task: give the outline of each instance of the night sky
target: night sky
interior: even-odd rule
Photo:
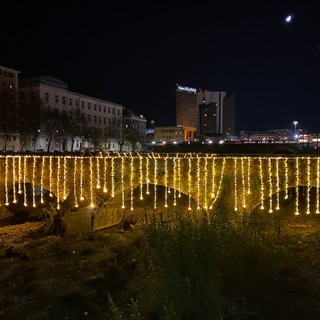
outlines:
[[[109,3],[111,1],[68,1],[5,1],[0,4],[1,17],[0,22],[0,64],[21,71],[23,76],[50,75],[67,82],[71,90],[117,103],[144,115],[149,121],[152,117],[158,125],[175,125],[175,84],[214,91],[219,90],[236,93],[236,130],[262,130],[284,128],[293,129],[293,120],[299,121],[298,127],[320,132],[320,7],[316,1],[213,1],[175,2],[151,1],[147,4],[137,1]],[[294,15],[290,23],[286,23],[285,17],[290,14]]]

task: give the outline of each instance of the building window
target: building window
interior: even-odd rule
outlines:
[[[55,103],[59,103],[59,96],[57,95],[55,95]]]
[[[97,109],[96,104],[94,104],[94,111],[98,110]]]
[[[72,98],[69,98],[69,104],[71,107],[73,103],[72,102]]]
[[[101,112],[101,105],[97,106],[99,107],[99,112]]]
[[[84,106],[84,101],[81,102],[81,107],[84,108],[85,104]]]
[[[66,104],[66,98],[64,97],[62,97],[62,104],[66,105],[64,104]]]
[[[79,101],[77,100],[75,102],[77,108],[79,105]]]
[[[48,102],[49,102],[49,93],[46,92],[45,95],[45,101]]]
[[[104,106],[104,113],[106,113],[106,106]]]
[[[88,110],[91,110],[91,104],[92,103],[88,102]]]

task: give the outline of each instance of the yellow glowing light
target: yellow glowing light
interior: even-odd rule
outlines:
[[[63,200],[65,200],[67,198],[66,193],[67,175],[67,157],[63,157]]]
[[[18,194],[22,194],[22,185],[20,184],[22,184],[21,180],[22,182],[22,173],[21,156],[19,156],[18,159]]]
[[[122,208],[125,208],[124,191],[124,176],[125,164],[124,162],[125,160],[123,156],[121,159],[121,186],[122,202]]]
[[[8,158],[6,155],[5,160],[5,205],[8,206],[9,204],[8,187],[8,179],[9,167],[8,162]]]
[[[91,156],[89,159],[90,176],[90,206],[93,207],[94,207],[93,198],[93,160]]]
[[[115,195],[115,179],[114,181],[115,175],[114,161],[114,157],[112,157],[111,160],[111,196],[114,197]]]
[[[272,177],[272,166],[271,159],[269,156],[268,161],[268,168],[269,184],[269,204],[270,202],[269,209],[269,213],[272,213],[273,211],[272,207],[273,203],[272,200],[273,202],[272,196],[273,192]]]
[[[244,159],[245,158],[241,157],[241,174],[242,190],[243,206],[243,208],[246,208],[246,187],[245,183],[246,181],[245,177],[244,164]]]
[[[250,182],[251,176],[251,159],[249,156],[247,159],[247,193],[250,194],[251,194],[251,180]]]
[[[285,170],[284,169],[285,173],[285,199],[288,199],[288,162],[287,160],[289,159],[285,158],[284,162]]]
[[[216,194],[213,199],[211,204],[209,208],[212,209],[213,205],[216,201],[218,198],[219,197],[222,185],[226,163],[226,159],[224,156],[222,163],[221,168],[222,166],[221,171],[221,173]]]
[[[320,183],[320,159],[318,156],[317,161],[317,176],[316,181],[317,179],[316,184],[317,185],[316,192],[316,214],[319,214],[320,212],[320,200],[319,195],[320,197],[319,193]]]
[[[73,178],[73,182],[74,196],[75,207],[78,207],[77,190],[77,157],[75,157],[74,160]]]
[[[260,209],[264,210],[264,183],[263,170],[262,159],[263,158],[259,157],[259,173],[261,186],[260,189],[260,195],[261,205]]]
[[[300,158],[296,157],[296,162],[295,160],[296,166],[296,208],[295,215],[299,215],[299,182],[300,184],[299,179],[300,174],[299,167],[299,159]]]
[[[157,158],[154,158],[154,209],[157,209]]]
[[[177,176],[177,158],[175,157],[172,159],[173,163],[173,190],[174,188],[173,195],[173,204],[175,207],[177,203],[176,200],[176,193],[177,179],[176,174]]]
[[[214,156],[212,159],[212,197],[216,196],[215,195],[215,163],[216,159]]]
[[[33,161],[32,172],[32,199],[33,207],[36,207],[36,201],[35,184],[35,179],[36,163],[36,159],[37,159],[36,157],[32,157]]]
[[[28,157],[24,156],[23,169],[23,185],[24,201],[24,206],[27,207],[27,194],[26,183],[27,167],[27,158]]]
[[[276,210],[279,210],[280,208],[280,198],[279,200],[280,187],[279,170],[279,158],[276,158]]]
[[[50,197],[52,197],[52,156],[50,156],[49,165],[49,185],[50,193]]]
[[[168,205],[168,156],[167,154],[164,160],[165,164],[165,169],[164,167],[165,173],[165,177],[164,175],[165,183],[165,196],[164,205],[167,209]]]
[[[13,185],[12,183],[13,191],[13,203],[17,203],[16,190],[16,160],[15,162],[16,157],[12,157],[12,169]]]
[[[96,158],[96,167],[97,177],[97,181],[96,188],[99,189],[101,188],[100,173],[100,161],[101,155],[97,157]]]
[[[103,175],[104,177],[103,182],[104,180],[103,187],[103,192],[106,193],[107,191],[107,157],[104,157],[104,164]]]
[[[149,194],[149,181],[150,183],[149,176],[149,157],[147,157],[146,160],[146,194]]]
[[[178,196],[180,199],[181,195],[181,160],[178,153],[178,187],[179,191]]]
[[[311,185],[310,176],[310,157],[308,157],[307,160],[307,196],[306,194],[307,198],[307,203],[306,214],[310,214],[310,183]]]
[[[196,174],[197,180],[197,191],[196,195],[197,203],[197,210],[201,209],[200,208],[200,183],[201,175],[200,162],[200,158],[197,154],[197,170]]]
[[[43,156],[42,158],[41,167],[40,184],[40,201],[42,205],[44,202],[44,192],[43,183],[44,169],[46,156]]]
[[[56,188],[57,204],[57,208],[59,211],[60,207],[60,179],[61,165],[61,161],[60,156],[58,156],[57,163],[57,179]]]
[[[238,203],[237,194],[238,190],[237,185],[237,159],[235,156],[234,161],[234,211],[237,211],[238,209]]]
[[[141,155],[139,155],[139,164],[140,180],[140,200],[143,200],[143,159]]]
[[[131,210],[133,210],[133,184],[134,168],[134,158],[131,154],[130,169],[130,198]]]
[[[204,169],[204,209],[207,210],[207,191],[208,193],[207,189],[208,173],[207,169],[208,163],[207,154],[205,158]]]
[[[191,158],[189,155],[188,162],[188,210],[191,210],[191,185],[192,181],[191,170]]]
[[[81,157],[80,160],[80,187],[79,185],[80,189],[80,201],[83,201],[84,200],[83,193],[83,157]]]

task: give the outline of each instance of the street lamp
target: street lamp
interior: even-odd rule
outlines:
[[[298,121],[293,121],[294,127],[295,127],[294,134],[295,139],[297,139],[297,130],[296,132],[297,128]]]

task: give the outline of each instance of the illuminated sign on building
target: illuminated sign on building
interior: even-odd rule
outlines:
[[[183,91],[194,93],[195,93],[198,91],[194,88],[192,88],[184,86],[179,86],[178,84],[178,90]]]

